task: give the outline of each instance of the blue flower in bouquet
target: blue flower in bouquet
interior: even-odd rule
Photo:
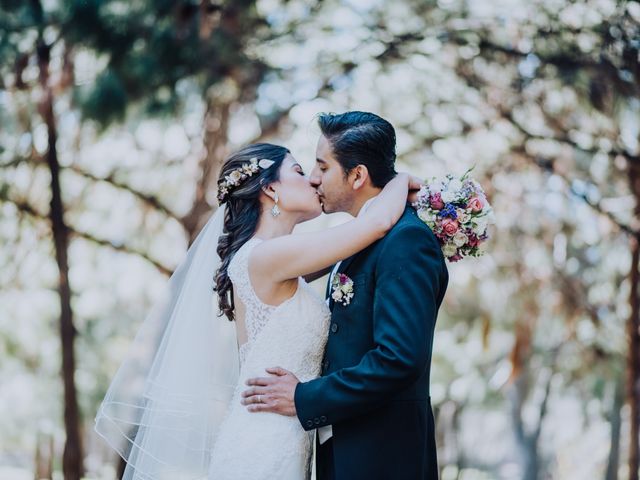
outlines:
[[[448,217],[455,220],[457,217],[456,207],[453,204],[449,203],[445,205],[445,206],[439,213],[438,211],[438,216],[443,218]]]

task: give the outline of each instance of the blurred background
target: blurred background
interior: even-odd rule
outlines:
[[[323,0],[0,0],[0,479],[112,479],[122,468],[115,453],[92,431],[95,412],[139,325],[196,234],[215,209],[216,179],[222,159],[246,142],[268,141],[287,145],[308,172],[312,167],[318,134],[314,114],[358,109],[377,113],[394,123],[398,138],[398,168],[425,177],[464,173],[470,166],[490,197],[497,217],[486,256],[450,265],[451,282],[436,331],[431,393],[437,421],[438,453],[442,480],[505,479],[638,479],[640,407],[639,260],[640,216],[640,2],[607,0]],[[313,230],[345,219],[331,215],[303,227]]]

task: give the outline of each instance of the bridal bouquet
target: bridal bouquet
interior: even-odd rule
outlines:
[[[478,248],[488,237],[487,228],[489,223],[493,223],[493,211],[487,200],[483,190],[479,183],[470,178],[471,168],[461,178],[456,178],[452,175],[447,175],[444,180],[438,180],[434,178],[426,182],[419,192],[417,201],[413,205],[420,219],[430,227],[440,242],[444,256],[451,262],[455,262],[466,256],[479,256],[485,253]]]

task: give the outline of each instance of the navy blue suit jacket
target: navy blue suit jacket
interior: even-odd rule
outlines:
[[[332,424],[335,478],[339,480],[420,479],[436,480],[438,475],[435,440],[435,429],[429,394],[430,370],[435,322],[448,282],[448,273],[441,249],[433,232],[418,218],[414,209],[408,205],[400,220],[385,237],[342,263],[338,271],[350,277],[354,283],[354,297],[347,306],[331,301],[332,316],[321,377],[298,385],[295,392],[295,403],[299,420],[306,430]]]

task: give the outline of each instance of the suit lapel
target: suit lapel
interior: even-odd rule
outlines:
[[[351,264],[357,256],[359,252],[342,261],[336,273],[336,274],[341,273],[345,273]],[[327,296],[329,299],[329,307],[332,312],[335,302],[332,297],[332,290],[331,286],[332,282],[332,277],[331,274],[328,280],[327,291]]]
[[[338,269],[337,273],[346,273],[346,272],[350,265],[358,255],[360,253],[359,252],[349,257],[343,261]]]
[[[331,269],[327,282],[325,297],[325,299],[329,299],[331,295],[331,283],[332,275],[331,275],[335,267],[335,264],[334,264]]]

